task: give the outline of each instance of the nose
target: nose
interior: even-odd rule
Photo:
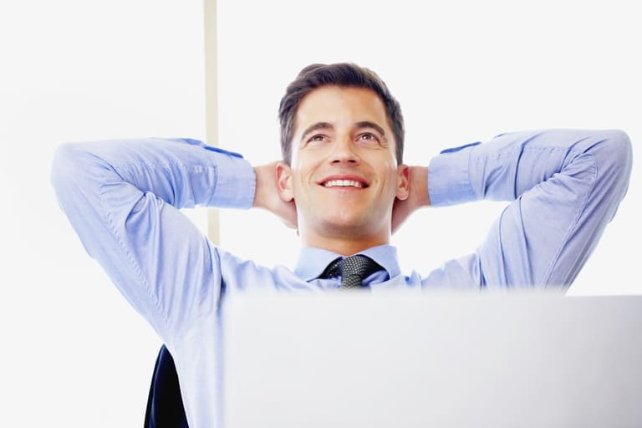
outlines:
[[[352,164],[357,164],[361,161],[355,149],[356,148],[352,141],[349,137],[345,137],[336,140],[331,155],[331,164],[339,164],[343,163]]]

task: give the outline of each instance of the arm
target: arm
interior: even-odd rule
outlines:
[[[163,339],[171,346],[173,337],[178,337],[197,318],[206,316],[217,307],[221,281],[220,262],[217,251],[202,234],[178,209],[198,205],[249,208],[253,200],[255,181],[252,168],[237,155],[225,154],[194,140],[171,140],[150,139],[138,141],[118,141],[64,145],[57,151],[52,170],[52,181],[60,204],[89,254],[99,262],[128,301],[148,320]]]
[[[626,193],[631,167],[631,145],[626,133],[615,131],[549,130],[498,135],[491,143],[473,145],[447,150],[432,160],[429,171],[430,197],[432,205],[441,206],[483,199],[511,201],[491,230],[470,264],[479,286],[567,286],[571,284],[597,243],[606,225],[613,217],[620,202]]]

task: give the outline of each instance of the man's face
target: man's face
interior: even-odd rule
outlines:
[[[319,241],[328,238],[370,240],[375,245],[389,242],[392,209],[395,198],[406,199],[408,191],[407,168],[396,163],[394,135],[389,125],[383,103],[373,91],[363,88],[326,86],[314,90],[303,98],[296,113],[292,144],[293,157],[291,167],[283,166],[279,173],[279,183],[284,199],[294,199],[297,208],[299,230],[306,245],[318,245]]]

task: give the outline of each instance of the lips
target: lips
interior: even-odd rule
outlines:
[[[360,177],[350,176],[331,176],[333,177],[328,177],[320,181],[319,184],[327,188],[366,188],[370,185],[366,180]]]
[[[363,184],[357,181],[349,180],[331,180],[324,183],[324,187],[351,187],[362,188]]]

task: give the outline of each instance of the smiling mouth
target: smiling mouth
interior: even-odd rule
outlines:
[[[327,188],[366,188],[367,184],[355,180],[337,179],[329,180],[321,184]]]

